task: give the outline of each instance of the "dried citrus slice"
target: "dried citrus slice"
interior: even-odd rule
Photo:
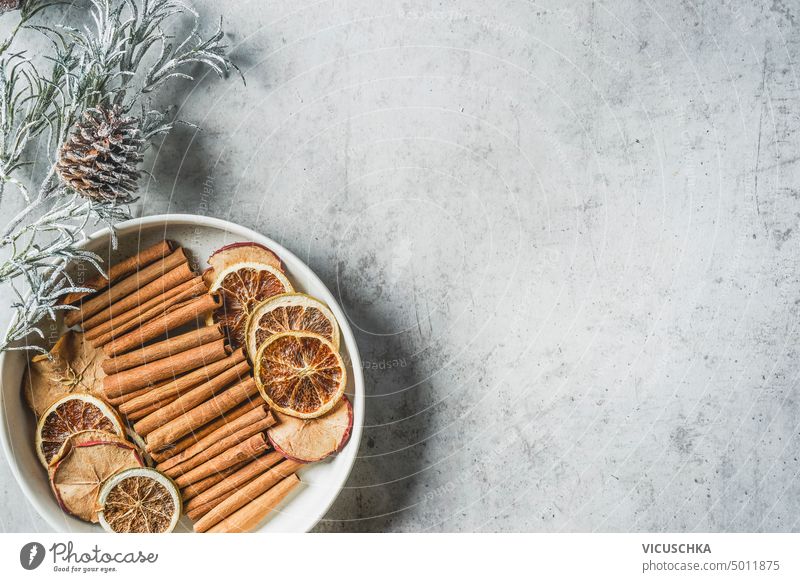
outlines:
[[[219,294],[223,303],[214,313],[214,321],[221,323],[224,327],[231,345],[235,349],[245,344],[245,329],[249,315],[260,302],[275,295],[293,291],[292,285],[281,271],[270,265],[254,262],[242,262],[233,264],[218,273],[210,287],[210,292]]]
[[[207,261],[211,268],[203,275],[205,281],[209,285],[213,282],[214,274],[222,271],[234,263],[251,262],[273,266],[280,271],[284,272],[283,264],[276,254],[268,248],[261,244],[250,242],[237,242],[225,246],[213,252]]]
[[[96,349],[84,338],[84,334],[69,330],[58,340],[49,353],[34,356],[27,367],[23,380],[23,389],[26,399],[38,418],[56,401],[67,395],[75,393],[88,393],[97,396],[101,395],[102,380],[105,375],[101,366],[104,356],[102,351]]]
[[[286,458],[305,463],[320,461],[330,455],[341,451],[347,443],[351,435],[353,423],[353,409],[347,396],[343,396],[340,402],[329,412],[323,416],[310,419],[302,419],[272,411],[279,423],[268,430],[268,437],[275,450]]]
[[[95,441],[76,443],[50,470],[50,483],[58,502],[64,511],[86,521],[97,523],[98,496],[102,486],[108,479],[123,470],[142,466],[142,461],[133,445],[119,439],[111,441]]]
[[[343,396],[346,384],[346,370],[340,355],[334,345],[321,335],[312,332],[286,331],[267,338],[256,354],[254,376],[262,396],[276,410],[300,418],[313,418],[323,415],[334,407]]]
[[[86,394],[75,394],[66,396],[52,404],[40,418],[37,428],[35,440],[36,453],[46,468],[59,452],[67,439],[71,434],[88,430],[99,430],[122,436],[124,432],[121,421],[116,413],[108,404],[96,397]]]
[[[338,350],[340,338],[339,329],[335,319],[329,308],[321,302],[313,297],[302,293],[285,293],[270,298],[256,306],[248,321],[246,331],[246,345],[249,356],[254,357],[263,341],[270,336],[285,331],[307,331],[317,333],[329,340]]]
[[[103,485],[98,498],[99,511],[98,516],[101,526],[107,531],[114,533],[168,533],[174,529],[180,517],[182,501],[177,487],[172,480],[155,469],[147,468],[133,468],[121,472],[113,476]]]

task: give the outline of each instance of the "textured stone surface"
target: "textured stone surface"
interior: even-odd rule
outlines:
[[[369,394],[364,437],[355,471],[319,530],[723,531],[800,530],[798,358],[798,230],[800,169],[797,60],[800,8],[785,0],[678,2],[454,2],[249,2],[225,3],[226,26],[248,84],[207,79],[164,96],[203,132],[182,126],[151,157],[156,178],[142,195],[146,213],[185,212],[225,217],[270,235],[303,257],[336,293],[358,333]],[[8,531],[46,530],[2,462],[1,527]],[[195,4],[210,23],[221,4],[207,0]],[[4,201],[4,216],[18,203]]]

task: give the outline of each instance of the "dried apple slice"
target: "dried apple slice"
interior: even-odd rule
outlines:
[[[99,430],[85,430],[79,432],[73,433],[68,437],[56,455],[50,460],[50,466],[57,464],[75,445],[89,442],[106,441],[110,442],[115,441],[120,441],[127,444],[127,441],[115,433]]]
[[[94,523],[98,523],[98,495],[104,483],[114,475],[126,469],[142,466],[142,461],[134,445],[118,439],[111,441],[93,441],[75,444],[50,470],[50,478],[51,486],[58,502],[64,511],[81,519]]]
[[[22,388],[27,402],[38,418],[55,402],[65,396],[76,393],[86,393],[101,397],[102,380],[105,375],[102,369],[101,364],[104,357],[102,351],[96,349],[84,338],[84,334],[69,330],[56,342],[49,354],[35,355],[27,367],[24,375]]]
[[[318,461],[342,450],[350,438],[353,424],[353,409],[349,400],[345,395],[338,405],[329,413],[321,417],[310,419],[301,419],[277,412],[273,412],[279,423],[269,429],[268,436],[275,450],[288,459],[305,463]]]
[[[264,300],[276,295],[293,291],[292,285],[281,271],[270,265],[253,262],[244,262],[233,264],[218,273],[210,286],[209,292],[219,294],[223,304],[214,312],[213,320],[222,325],[228,337],[230,345],[235,349],[243,346],[245,342],[245,330],[249,316],[254,308]]]
[[[35,443],[36,452],[43,465],[47,467],[61,450],[64,444],[71,434],[88,430],[98,430],[112,433],[121,436],[125,433],[122,423],[116,412],[106,403],[98,398],[85,394],[74,394],[65,397],[52,404],[41,417],[36,430]]]

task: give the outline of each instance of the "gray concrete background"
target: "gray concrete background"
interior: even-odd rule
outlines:
[[[209,24],[221,9],[247,83],[207,79],[161,96],[204,131],[179,128],[152,157],[154,175],[137,213],[188,212],[227,218],[274,237],[306,260],[338,296],[354,327],[365,364],[368,398],[364,437],[353,475],[319,531],[799,531],[800,523],[798,362],[800,166],[797,60],[800,8],[794,0],[543,2],[238,1],[221,3],[207,0],[194,3]],[[0,527],[7,531],[44,531],[49,529],[25,501],[4,460],[0,465]]]

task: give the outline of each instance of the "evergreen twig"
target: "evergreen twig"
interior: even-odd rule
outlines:
[[[27,205],[0,233],[0,248],[7,257],[0,264],[0,283],[10,284],[17,297],[11,327],[0,343],[0,349],[42,349],[28,343],[28,338],[43,337],[42,322],[71,307],[59,304],[65,294],[86,291],[67,274],[74,263],[83,262],[102,273],[101,257],[78,247],[88,222],[109,224],[116,245],[113,223],[130,217],[127,200],[89,200],[60,181],[55,169],[59,151],[67,139],[73,126],[84,112],[101,105],[119,105],[124,112],[140,109],[141,134],[148,142],[171,131],[174,121],[166,112],[149,106],[149,95],[173,79],[193,80],[191,67],[200,63],[223,77],[236,68],[227,55],[221,25],[208,37],[200,35],[198,14],[177,0],[90,0],[74,3],[90,9],[90,23],[76,27],[39,22],[37,17],[54,6],[74,4],[47,0],[27,0],[16,16],[20,19],[0,45],[0,201],[8,189],[16,190]],[[46,37],[52,50],[42,64],[15,48],[23,33]],[[47,167],[36,188],[24,174],[33,164],[28,158],[35,145],[44,145],[48,156]],[[192,31],[179,41],[168,32],[172,22],[188,13],[194,20]],[[2,17],[15,18],[13,12]]]

